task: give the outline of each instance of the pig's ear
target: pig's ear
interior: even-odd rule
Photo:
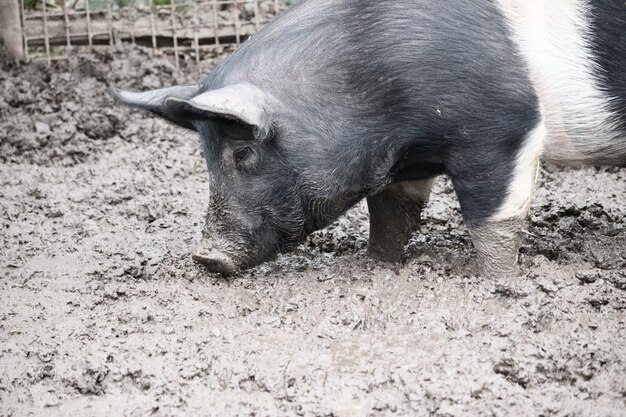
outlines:
[[[198,85],[182,85],[141,92],[124,91],[113,86],[109,87],[109,92],[116,101],[131,107],[138,108],[150,111],[184,128],[191,129],[195,128],[185,112],[180,112],[175,108],[169,108],[167,105],[167,99],[174,98],[180,100],[187,100],[193,98],[201,92],[202,87]]]
[[[235,121],[253,127],[257,135],[266,135],[269,131],[267,114],[265,110],[267,103],[267,95],[255,86],[247,83],[238,83],[214,90],[203,92],[189,99],[174,96],[166,98],[165,107],[170,113],[186,115],[190,120],[217,119],[226,119]]]

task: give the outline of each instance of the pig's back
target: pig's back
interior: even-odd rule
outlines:
[[[590,1],[576,0],[498,0],[529,68],[530,77],[541,102],[548,134],[544,152],[545,158],[564,164],[596,163],[601,164],[626,165],[626,6],[623,1],[599,0]]]

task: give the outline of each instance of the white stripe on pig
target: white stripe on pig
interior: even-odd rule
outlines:
[[[597,76],[600,69],[594,62],[594,55],[590,48],[589,3],[585,0],[497,0],[510,26],[515,40],[528,65],[529,75],[543,107],[547,132],[544,154],[544,158],[566,165],[577,165],[585,163],[605,163],[625,154],[626,137],[618,129],[617,119],[611,110],[611,98],[599,88]]]

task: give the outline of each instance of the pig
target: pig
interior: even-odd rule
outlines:
[[[483,273],[487,276],[518,274],[518,252],[541,159],[572,167],[586,164],[626,166],[626,4],[616,0],[300,0],[259,31],[199,83],[135,93],[114,88],[110,92],[119,103],[149,111],[199,135],[210,176],[210,198],[202,240],[192,257],[213,272],[231,274],[271,259],[303,241],[307,235],[330,224],[363,198],[367,199],[370,227],[368,254],[377,259],[395,262],[402,259],[404,246],[420,224],[420,212],[428,200],[434,178],[445,174],[451,179]]]

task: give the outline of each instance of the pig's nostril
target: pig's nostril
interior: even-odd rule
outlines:
[[[228,275],[235,273],[237,269],[231,258],[224,254],[217,251],[210,250],[206,250],[203,248],[198,248],[192,255],[193,260],[204,265],[209,271]]]

